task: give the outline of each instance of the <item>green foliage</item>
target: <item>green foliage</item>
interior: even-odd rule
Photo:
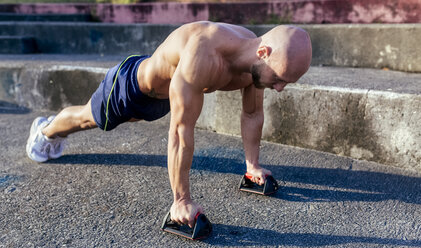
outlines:
[[[289,14],[287,13],[283,15],[279,15],[279,16],[274,14],[270,14],[265,22],[265,24],[290,24],[292,21],[292,16]]]
[[[261,24],[253,18],[249,18],[248,21],[248,23],[246,24],[252,25]]]

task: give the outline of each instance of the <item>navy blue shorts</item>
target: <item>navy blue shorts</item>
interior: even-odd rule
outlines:
[[[166,115],[170,110],[170,106],[169,99],[158,99],[152,98],[144,94],[140,91],[137,79],[137,72],[139,65],[143,61],[151,56],[139,56],[130,56],[121,63],[108,71],[104,79],[91,97],[91,106],[94,119],[99,128],[105,131],[109,131],[121,124],[133,118],[151,121],[158,119]]]

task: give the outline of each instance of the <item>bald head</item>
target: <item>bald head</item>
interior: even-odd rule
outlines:
[[[295,82],[308,70],[311,62],[312,50],[310,38],[307,32],[300,28],[291,26],[277,26],[262,36],[262,45],[268,45],[272,51],[269,55],[269,59],[272,63],[276,72],[285,73]]]
[[[257,51],[257,56],[261,59],[252,67],[252,73],[254,69],[254,76],[260,77],[259,72],[265,67],[269,67],[274,73],[278,77],[287,83],[296,82],[300,77],[306,73],[310,66],[312,54],[312,50],[310,38],[307,32],[300,28],[291,26],[282,25],[272,29],[261,37],[261,42]]]

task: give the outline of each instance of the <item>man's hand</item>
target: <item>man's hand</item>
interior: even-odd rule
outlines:
[[[203,209],[200,205],[196,203],[191,200],[181,200],[183,201],[178,201],[173,203],[170,210],[170,213],[172,221],[182,224],[188,224],[190,228],[193,228],[195,224],[195,217],[198,212],[203,213]]]
[[[266,177],[266,176],[271,175],[272,175],[271,171],[270,171],[259,166],[255,166],[251,168],[248,167],[247,170],[247,174],[248,172],[251,176],[252,175],[251,181],[260,185],[262,185],[265,183]]]

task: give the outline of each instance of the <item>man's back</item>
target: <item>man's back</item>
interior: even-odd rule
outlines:
[[[251,79],[250,74],[245,83],[243,77],[241,83],[238,77],[242,77],[241,73],[237,73],[235,69],[231,65],[231,60],[235,60],[237,56],[236,52],[239,44],[248,40],[256,37],[254,33],[242,27],[229,24],[205,22],[197,22],[182,26],[169,35],[166,40],[162,43],[147,62],[144,68],[139,69],[139,79],[141,91],[150,92],[153,90],[159,98],[167,98],[170,82],[177,70],[182,70],[181,74],[185,77],[199,80],[193,80],[197,87],[203,90],[203,92],[211,92],[216,90],[225,88],[229,90],[242,88],[251,83]],[[231,85],[236,83],[241,85]]]

